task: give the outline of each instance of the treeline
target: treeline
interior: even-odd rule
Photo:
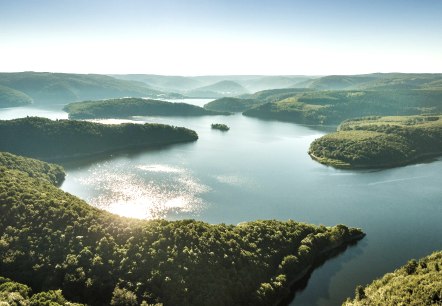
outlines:
[[[210,110],[214,111],[229,112],[241,112],[251,108],[257,105],[262,104],[258,101],[253,99],[245,99],[230,97],[222,97],[224,98],[217,99],[204,105],[204,108]]]
[[[413,162],[421,158],[442,155],[442,116],[398,116],[396,117],[372,117],[346,121],[339,128],[338,132],[332,133],[315,140],[310,146],[309,153],[312,157],[322,163],[336,167],[349,168],[356,167],[384,167],[401,165]]]
[[[45,118],[29,117],[18,119],[0,121],[0,150],[10,152],[15,154],[47,160],[52,160],[97,154],[124,149],[145,147],[192,141],[197,140],[198,136],[194,131],[188,129],[160,124],[129,124],[109,125],[82,121],[62,120],[53,121]]]
[[[235,226],[222,224],[214,225],[191,220],[175,221],[156,220],[144,221],[119,217],[92,207],[83,201],[59,189],[45,180],[36,179],[21,171],[0,165],[0,274],[29,286],[36,292],[59,289],[67,299],[90,305],[138,305],[142,303],[161,303],[167,305],[271,305],[288,293],[292,280],[305,273],[317,259],[332,249],[363,237],[361,230],[340,225],[332,227],[316,226],[295,222],[264,221],[246,222]]]
[[[5,86],[0,85],[0,108],[14,107],[19,106],[24,106],[32,103],[32,98],[22,92],[16,90]]]
[[[19,170],[26,173],[31,177],[42,180],[45,180],[56,186],[61,185],[65,178],[65,174],[64,170],[61,166],[40,161],[35,159],[19,156],[5,152],[0,152],[0,165],[5,167],[9,169],[14,169]]]
[[[358,286],[355,290],[355,297],[353,300],[349,299],[342,304],[346,306],[379,305],[381,306],[400,305],[442,305],[442,252],[440,251],[432,254],[419,260],[410,260],[407,264],[393,272],[388,274],[366,286]]]
[[[381,90],[337,91],[316,91],[304,92],[293,95],[291,97],[257,106],[242,113],[247,116],[306,124],[324,125],[329,124],[337,124],[347,119],[352,118],[365,116],[378,115],[384,116],[391,115],[412,115],[438,113],[442,113],[442,89],[437,89],[413,90],[404,89],[400,90]]]
[[[124,98],[120,99],[114,99],[95,101],[87,101],[69,104],[63,108],[64,110],[69,113],[69,118],[74,119],[110,118],[126,118],[132,116],[193,116],[216,115],[228,115],[228,112],[220,112],[208,110],[198,106],[184,103],[175,103],[157,100],[137,98]]]
[[[106,75],[90,74],[77,74],[59,73],[37,72],[18,72],[16,73],[0,73],[0,84],[11,89],[15,90],[16,95],[24,96],[33,100],[36,105],[45,105],[64,104],[76,101],[126,97],[155,97],[159,96],[176,97],[182,97],[182,95],[165,93],[154,89],[144,83],[117,79]],[[2,103],[0,101],[0,108]]]

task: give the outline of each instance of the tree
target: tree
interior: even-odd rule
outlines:
[[[113,292],[111,303],[110,305],[115,306],[137,306],[138,304],[136,295],[133,292],[126,289],[125,288],[121,289],[119,287],[115,287],[114,291]]]

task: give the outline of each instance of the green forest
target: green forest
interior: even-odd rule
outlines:
[[[16,90],[5,86],[0,85],[0,108],[15,107],[21,106],[25,106],[32,103],[34,101],[30,97],[22,92]]]
[[[12,94],[21,99],[27,100],[32,99],[36,105],[48,105],[63,104],[78,101],[96,99],[116,98],[129,96],[134,97],[156,97],[161,96],[166,97],[182,97],[182,95],[170,93],[167,94],[149,87],[146,83],[117,79],[106,75],[90,74],[79,74],[36,72],[31,72],[4,73],[0,73],[0,84],[7,88],[15,90]],[[3,90],[0,87],[0,97]],[[0,108],[3,104],[0,98]]]
[[[1,165],[9,169],[13,169],[21,171],[26,173],[31,177],[41,180],[47,181],[54,185],[59,186],[64,181],[65,177],[65,173],[63,167],[56,164],[47,163],[39,160],[15,155],[10,153],[4,152],[0,152],[0,165]]]
[[[235,225],[218,224],[214,225],[192,220],[172,221],[159,220],[145,221],[120,217],[92,207],[76,197],[62,191],[49,181],[23,171],[17,166],[2,162],[0,167],[0,297],[3,302],[13,297],[34,302],[39,299],[46,301],[52,299],[67,300],[90,305],[137,305],[149,303],[161,303],[165,305],[271,305],[288,294],[292,281],[307,273],[317,259],[322,257],[332,250],[363,237],[362,230],[339,225],[333,227],[317,226],[291,221],[277,221],[273,220],[246,222]],[[47,170],[43,170],[42,176],[47,175]]]
[[[163,101],[137,98],[124,98],[120,99],[115,99],[96,101],[87,101],[69,104],[63,109],[69,113],[69,119],[112,118],[126,118],[132,116],[194,116],[217,115],[229,115],[229,112],[220,112],[208,110],[198,106],[184,103],[175,103]]]
[[[108,125],[83,121],[65,120],[54,120],[36,117],[29,117],[13,120],[0,120],[0,150],[20,155],[42,159],[47,161],[92,155],[133,148],[142,148],[198,140],[198,135],[194,131],[184,128],[158,124],[130,124]]]
[[[316,91],[302,92],[280,100],[260,105],[245,111],[244,115],[253,117],[291,122],[302,124],[323,125],[336,125],[347,119],[358,117],[377,115],[382,116],[399,115],[437,114],[442,112],[442,105],[440,102],[442,98],[442,89],[401,89],[399,90],[356,90],[334,91]]]
[[[230,97],[222,97],[224,98],[217,99],[204,105],[204,108],[210,110],[214,111],[227,112],[242,112],[260,103],[256,100],[252,99],[245,99]]]
[[[432,254],[419,260],[410,259],[405,265],[391,273],[387,273],[381,278],[374,281],[370,284],[366,286],[358,286],[355,290],[355,297],[353,300],[349,299],[343,303],[343,306],[384,305],[411,305],[415,306],[426,305],[442,305],[442,252],[440,251]]]
[[[226,124],[214,123],[215,124],[211,124],[211,128],[213,129],[217,129],[223,131],[228,131],[230,129]]]
[[[369,117],[345,121],[339,127],[337,132],[326,135],[316,140],[310,145],[309,154],[316,160],[324,164],[340,168],[390,167],[414,162],[422,158],[441,155],[442,151],[442,116],[394,116],[392,117]]]

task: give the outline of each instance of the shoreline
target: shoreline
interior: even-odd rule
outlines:
[[[309,151],[308,154],[312,159],[324,165],[338,169],[353,170],[376,169],[387,169],[392,168],[409,165],[439,157],[442,155],[442,151],[436,152],[422,153],[412,158],[394,163],[386,163],[374,165],[352,165],[337,159],[330,159],[326,157],[319,157],[315,155]],[[325,162],[324,159],[335,161],[343,165],[329,163]]]
[[[289,297],[296,292],[297,288],[297,283],[310,274],[314,272],[316,264],[322,260],[320,259],[327,259],[337,250],[341,248],[346,247],[364,238],[366,235],[365,233],[361,233],[350,238],[342,241],[338,244],[330,246],[325,249],[320,251],[316,257],[314,258],[313,263],[308,265],[304,269],[293,276],[288,282],[288,287],[289,292],[279,297],[273,304],[273,306],[282,306],[287,305],[287,301],[292,302],[292,299],[289,300]]]
[[[108,154],[115,153],[123,152],[129,150],[146,149],[150,149],[164,147],[169,145],[173,145],[183,143],[188,143],[193,142],[198,140],[196,139],[190,139],[188,140],[180,140],[163,142],[159,142],[144,144],[137,144],[125,146],[116,147],[111,149],[99,151],[88,153],[78,153],[70,155],[59,155],[54,157],[36,156],[24,156],[27,157],[37,159],[48,162],[53,163],[61,162],[66,161],[72,161],[76,159],[83,159],[97,157]],[[11,154],[16,154],[15,152]]]

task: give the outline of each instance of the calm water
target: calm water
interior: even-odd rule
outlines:
[[[442,248],[442,160],[379,171],[343,171],[323,166],[311,160],[307,154],[309,143],[326,132],[300,125],[251,119],[239,114],[232,116],[189,118],[162,118],[134,117],[133,122],[158,122],[188,127],[197,131],[200,138],[194,143],[175,145],[155,150],[122,153],[104,158],[66,163],[67,179],[61,188],[86,200],[93,205],[122,215],[147,218],[162,217],[169,219],[195,218],[212,223],[236,223],[247,220],[264,219],[294,220],[327,225],[344,224],[363,228],[367,235],[362,241],[324,264],[313,272],[305,289],[297,293],[291,305],[340,305],[347,296],[352,296],[356,285],[369,283],[373,279],[402,265],[409,259],[423,256]],[[66,114],[57,110],[37,110],[30,108],[0,110],[0,119],[32,115],[38,115],[53,118],[65,118]],[[231,129],[225,133],[210,128],[210,124],[215,122],[228,124]],[[191,103],[202,105],[208,101],[196,100]],[[107,120],[108,123],[117,123],[121,120]]]

